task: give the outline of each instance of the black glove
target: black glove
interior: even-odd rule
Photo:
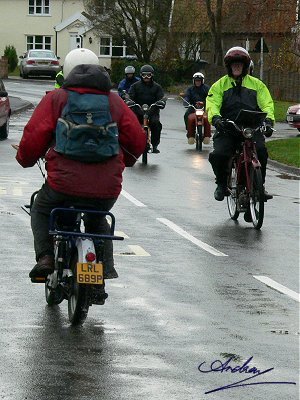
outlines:
[[[155,103],[157,107],[161,108],[159,109],[164,109],[166,104],[166,102],[162,100],[160,100]]]
[[[127,100],[126,103],[128,107],[133,107],[135,104],[136,103],[132,100]]]
[[[212,119],[212,124],[217,130],[218,131],[224,131],[226,127],[226,123],[224,119],[223,119],[219,116],[214,116]]]
[[[274,124],[272,120],[268,118],[266,118],[265,123],[265,128],[264,135],[267,137],[271,137],[273,133],[274,129],[273,128]]]

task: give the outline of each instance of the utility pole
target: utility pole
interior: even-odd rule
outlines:
[[[263,80],[263,68],[264,62],[263,57],[264,59],[263,54],[263,52],[264,48],[263,50],[264,45],[263,47],[264,42],[263,37],[261,37],[260,44],[260,80]]]

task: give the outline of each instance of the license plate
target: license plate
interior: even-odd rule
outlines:
[[[77,281],[78,283],[89,284],[103,284],[103,264],[101,263],[77,263]]]
[[[293,116],[287,116],[287,121],[289,122],[293,122]]]
[[[45,61],[46,62],[39,62],[36,64],[41,65],[48,65],[49,63]]]

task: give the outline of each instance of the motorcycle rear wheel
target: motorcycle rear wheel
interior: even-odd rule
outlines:
[[[89,307],[88,288],[83,284],[77,283],[77,268],[78,256],[77,251],[71,261],[70,267],[73,273],[73,276],[71,282],[71,291],[70,295],[68,299],[68,312],[69,320],[72,325],[78,325],[82,324],[85,320],[87,316]]]
[[[227,196],[227,203],[229,214],[232,220],[237,220],[239,216],[240,212],[238,210],[238,205],[237,198],[238,200],[237,185],[237,176],[236,163],[233,161],[230,168],[230,172],[228,178],[228,184],[229,196]]]
[[[196,150],[201,151],[202,151],[203,132],[203,126],[201,125],[197,125],[196,130]]]
[[[264,217],[264,190],[261,171],[259,168],[252,168],[250,173],[251,181],[252,185],[250,193],[250,209],[252,220],[253,225],[255,229],[259,230],[262,226]]]

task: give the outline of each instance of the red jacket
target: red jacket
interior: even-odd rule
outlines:
[[[16,158],[24,168],[33,166],[39,158],[45,156],[46,161],[47,181],[51,188],[59,192],[71,195],[92,198],[116,198],[120,193],[122,186],[122,173],[125,167],[134,165],[137,159],[144,151],[146,144],[145,134],[138,121],[136,116],[116,93],[104,92],[96,88],[76,87],[68,87],[68,89],[83,93],[92,93],[107,94],[109,98],[111,116],[113,121],[117,122],[119,132],[120,154],[104,162],[87,164],[69,159],[58,153],[54,150],[55,130],[57,121],[61,114],[67,100],[67,91],[63,89],[56,89],[45,95],[34,111],[31,118],[25,127]]]

